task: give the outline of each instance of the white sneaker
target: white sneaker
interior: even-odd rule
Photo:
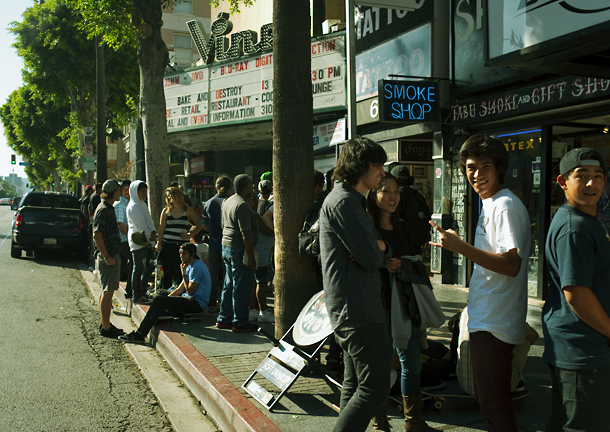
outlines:
[[[275,318],[273,314],[270,310],[266,309],[268,310],[262,311],[258,314],[258,322],[261,323],[273,323],[275,322]]]
[[[250,309],[249,312],[249,321],[257,321],[259,316],[259,310],[257,309]]]

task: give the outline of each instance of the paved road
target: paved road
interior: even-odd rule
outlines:
[[[0,429],[6,431],[172,431],[171,425],[145,380],[121,343],[98,336],[99,313],[94,301],[88,294],[74,258],[62,252],[17,259],[10,258],[10,230],[13,213],[8,207],[0,207]]]

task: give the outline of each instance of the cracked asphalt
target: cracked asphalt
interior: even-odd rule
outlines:
[[[64,251],[38,255],[34,258],[11,259],[10,254],[10,225],[13,214],[5,207],[0,209],[0,430],[7,431],[49,432],[56,431],[127,431],[168,432],[173,430],[165,414],[140,371],[120,342],[99,336],[99,313],[83,282],[74,257]]]

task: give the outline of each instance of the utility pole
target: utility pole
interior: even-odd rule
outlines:
[[[106,120],[105,97],[105,92],[104,47],[102,43],[102,35],[96,36],[96,107],[97,115],[96,139],[97,149],[97,183],[103,183],[107,178],[107,162],[106,139]]]

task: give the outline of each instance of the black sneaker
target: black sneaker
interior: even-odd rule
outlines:
[[[258,326],[253,324],[248,323],[243,326],[233,326],[231,330],[235,333],[239,333],[250,332],[258,331],[259,327]]]
[[[125,334],[125,332],[123,330],[116,327],[111,323],[109,328],[114,330],[120,334]],[[103,328],[101,324],[100,324],[99,329],[101,333],[103,329]]]
[[[111,326],[108,330],[104,330],[100,325],[100,335],[104,337],[115,339],[116,339],[120,336],[125,334],[122,330],[115,327],[111,325]]]
[[[145,337],[140,334],[136,331],[133,331],[133,332],[119,336],[118,339],[123,342],[128,343],[140,344],[144,344],[147,342],[146,341]]]

